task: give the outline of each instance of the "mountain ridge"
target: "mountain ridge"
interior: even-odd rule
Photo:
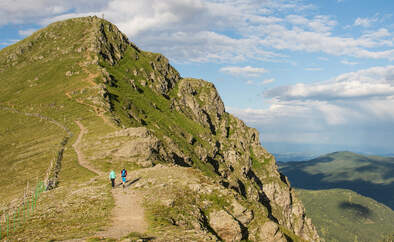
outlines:
[[[37,112],[64,124],[74,133],[81,132],[75,121],[83,123],[87,130],[79,147],[90,165],[103,172],[116,168],[126,167],[139,177],[134,185],[142,196],[149,227],[147,232],[154,235],[157,240],[170,240],[184,236],[188,230],[187,240],[221,239],[226,241],[243,240],[257,241],[262,239],[280,241],[293,240],[297,241],[308,240],[318,241],[319,237],[310,219],[306,218],[302,203],[297,199],[286,178],[278,172],[274,157],[261,146],[257,130],[248,127],[240,120],[225,112],[224,105],[213,84],[198,79],[182,78],[163,55],[143,51],[130,42],[114,25],[96,17],[72,19],[55,23],[14,45],[0,51],[0,80],[2,84],[0,101],[1,105],[14,108],[22,113]],[[57,189],[44,193],[42,206],[57,207],[59,214],[69,214],[67,222],[68,232],[57,232],[56,236],[61,239],[86,237],[108,225],[110,208],[114,206],[105,178],[96,176],[76,165],[78,158],[71,145],[77,141],[75,134],[65,146],[62,156]],[[66,199],[62,208],[57,206],[55,200],[61,193],[90,201],[94,198],[94,202],[86,204],[88,216],[82,219],[87,228],[81,231],[74,219],[78,214],[70,215],[68,207],[74,208],[75,204]],[[33,220],[40,224],[57,218],[41,219],[49,216],[43,209]],[[49,135],[58,136],[57,131],[36,132],[37,139],[48,139]],[[87,197],[78,192],[84,184],[88,184],[91,191]],[[43,166],[37,172],[41,178],[46,162],[37,158],[37,162]],[[31,135],[28,130],[15,130],[22,138]],[[93,214],[89,212],[100,206],[105,208],[101,214]],[[41,226],[42,233],[36,239],[46,238],[46,226]],[[23,182],[16,184],[16,190],[22,191]],[[27,234],[22,230],[16,234],[22,238]],[[40,121],[32,121],[38,130]],[[12,148],[11,152],[19,153],[24,151]],[[22,144],[24,139],[20,138],[15,141]],[[26,170],[25,177],[32,179]],[[163,193],[162,187],[171,192]],[[34,229],[30,225],[23,230]],[[97,198],[106,202],[101,204]],[[8,145],[4,138],[1,142]]]

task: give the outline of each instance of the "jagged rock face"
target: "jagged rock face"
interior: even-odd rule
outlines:
[[[306,218],[303,206],[292,191],[286,178],[278,172],[274,157],[261,146],[257,130],[248,127],[240,120],[225,111],[224,105],[214,85],[202,80],[181,77],[164,56],[140,50],[133,44],[113,25],[106,21],[94,17],[72,20],[86,23],[88,35],[82,35],[85,44],[62,50],[66,53],[72,52],[85,58],[78,65],[91,79],[81,79],[91,86],[65,93],[70,99],[91,108],[96,114],[116,127],[119,131],[100,136],[93,142],[83,147],[90,160],[110,159],[130,162],[141,168],[150,167],[160,170],[160,166],[182,166],[201,171],[209,182],[204,183],[188,181],[180,187],[192,198],[184,200],[183,195],[176,198],[166,197],[163,201],[163,211],[177,211],[183,214],[165,218],[172,223],[165,229],[192,229],[199,232],[203,238],[222,239],[226,241],[252,240],[257,241],[285,241],[286,237],[319,242],[319,237],[310,220]],[[34,48],[34,41],[25,43],[19,50],[12,50],[2,62],[9,66],[16,65],[19,55]],[[71,69],[62,73],[62,78],[73,79],[79,75]],[[37,33],[38,38],[57,38],[55,32],[53,34]],[[46,56],[38,52],[37,61],[44,61]],[[64,23],[60,22],[53,25],[55,29]]]
[[[117,27],[111,24],[105,24],[102,22],[99,26],[99,31],[97,37],[97,50],[99,55],[101,56],[112,65],[116,64],[120,60],[121,60],[123,56],[125,51],[130,45],[130,43],[125,35],[119,31]]]
[[[211,130],[211,133],[215,135],[220,124],[221,118],[225,111],[224,105],[213,84],[205,82],[201,80],[191,79],[183,79],[179,84],[178,89],[177,98],[174,103],[175,109],[184,113],[192,119],[197,121],[203,125]]]
[[[225,189],[233,190],[240,195],[243,200],[250,202],[254,206],[244,207],[234,202],[231,208],[233,212],[229,213],[224,210],[217,210],[210,212],[208,222],[217,235],[226,241],[234,241],[251,238],[275,241],[281,241],[286,240],[278,225],[283,226],[301,238],[314,241],[319,240],[316,230],[305,217],[305,211],[300,201],[296,199],[286,180],[277,170],[275,159],[260,145],[258,132],[254,129],[248,127],[240,120],[225,112],[224,105],[213,84],[201,80],[189,78],[182,79],[174,68],[170,66],[167,59],[161,55],[142,52],[134,46],[128,46],[133,52],[127,56],[127,50],[123,48],[128,42],[124,37],[112,28],[114,36],[118,37],[110,59],[108,53],[103,57],[111,65],[116,65],[116,61],[125,62],[128,58],[137,64],[126,66],[130,77],[127,81],[133,90],[145,97],[151,98],[144,94],[149,87],[156,95],[164,97],[169,112],[175,112],[201,128],[199,132],[182,130],[188,127],[162,127],[155,122],[150,123],[142,120],[149,120],[149,116],[157,112],[161,115],[170,115],[157,104],[151,101],[154,110],[149,114],[145,107],[138,107],[137,102],[132,100],[124,109],[129,111],[129,115],[134,120],[150,129],[153,136],[141,150],[137,148],[138,144],[128,141],[114,155],[121,153],[130,155],[133,150],[139,151],[147,150],[145,158],[152,157],[152,149],[158,161],[190,167],[204,167],[213,171],[216,181]],[[272,221],[263,225],[261,216]],[[138,63],[145,59],[145,67],[139,67]],[[108,76],[112,75],[112,70],[107,68]],[[105,43],[106,51],[111,44]],[[123,55],[117,53],[123,53],[124,60],[118,60]],[[110,27],[103,27],[110,32]],[[112,42],[107,38],[102,40]],[[155,164],[155,160],[148,165]],[[116,107],[113,113],[116,116]]]
[[[149,62],[153,70],[154,71],[149,74],[149,79],[152,83],[152,87],[159,93],[163,95],[167,95],[169,91],[170,90],[175,87],[176,84],[181,78],[179,74],[169,63],[168,59],[163,56],[159,54],[159,55],[154,58],[154,60]]]
[[[215,137],[210,143],[212,145],[207,150],[198,146],[195,152],[199,154],[200,159],[208,163],[214,163],[218,174],[222,178],[221,182],[226,186],[235,190],[248,199],[259,201],[263,204],[270,207],[271,211],[269,215],[280,224],[285,226],[295,232],[295,234],[309,240],[315,240],[318,238],[315,230],[305,223],[304,219],[305,213],[303,206],[294,196],[287,182],[282,180],[274,160],[270,154],[261,147],[257,131],[248,127],[241,121],[225,113],[224,105],[213,85],[202,80],[190,79],[184,79],[179,83],[177,96],[174,102],[175,109],[208,128]],[[253,156],[268,162],[265,165],[265,172],[257,175],[252,165],[251,158]],[[285,240],[282,234],[276,241]],[[264,182],[270,178],[270,182]],[[206,137],[209,141],[211,137]],[[249,224],[244,221],[244,225]]]

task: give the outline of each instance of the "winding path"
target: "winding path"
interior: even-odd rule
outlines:
[[[131,189],[132,185],[132,181],[128,181],[125,189],[118,185],[115,189],[112,189],[112,194],[115,201],[115,206],[112,211],[111,217],[112,223],[106,230],[98,233],[97,235],[102,237],[119,239],[127,235],[132,232],[144,233],[147,229],[147,224],[144,218],[144,210],[141,205],[141,196],[139,196],[138,192]],[[107,174],[94,168],[85,157],[80,148],[83,136],[89,132],[79,121],[75,121],[75,122],[81,130],[76,141],[73,145],[73,147],[77,154],[79,164],[89,170],[100,176],[106,176]],[[133,171],[128,176],[129,178],[135,178]]]
[[[83,135],[87,134],[88,132],[88,130],[83,126],[81,122],[77,121],[74,122],[78,125],[79,129],[80,127],[80,132],[74,144],[72,145],[74,149],[77,154],[78,159],[78,163],[83,167],[97,174],[98,175],[104,175],[104,173],[98,170],[91,165],[86,159],[80,147]]]

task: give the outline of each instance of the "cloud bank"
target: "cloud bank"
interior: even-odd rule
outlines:
[[[294,85],[282,86],[270,89],[265,92],[264,96],[269,105],[267,109],[237,109],[227,108],[233,113],[261,130],[263,139],[268,142],[279,142],[310,143],[354,145],[365,144],[376,146],[383,143],[388,150],[394,143],[393,128],[394,124],[394,65],[381,67],[375,67],[343,74],[325,82],[310,84],[299,83]]]
[[[264,1],[250,0],[170,0],[166,1],[156,0],[98,0],[93,2],[86,0],[61,0],[57,1],[41,0],[5,0],[0,3],[0,26],[12,23],[30,23],[40,21],[43,25],[66,18],[90,15],[103,16],[114,23],[141,47],[164,53],[173,60],[180,62],[240,62],[251,59],[260,60],[283,60],[286,56],[281,53],[282,50],[299,51],[305,51],[313,53],[325,53],[331,55],[394,60],[393,35],[386,29],[381,29],[369,32],[357,37],[352,37],[336,35],[334,30],[339,27],[336,19],[331,16],[306,14],[313,6],[301,1],[283,0],[279,1],[269,0]],[[353,25],[362,26],[370,26],[374,19],[357,18]]]

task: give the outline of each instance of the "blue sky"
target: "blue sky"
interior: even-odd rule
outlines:
[[[324,0],[318,1],[296,0],[100,0],[94,1],[84,0],[2,0],[0,4],[0,48],[7,46],[52,22],[72,17],[104,14],[105,18],[115,24],[141,49],[163,53],[184,77],[195,77],[214,82],[226,106],[226,109],[260,131],[262,144],[273,152],[326,152],[338,149],[377,153],[393,153],[394,143],[394,18],[394,2],[385,0]]]

